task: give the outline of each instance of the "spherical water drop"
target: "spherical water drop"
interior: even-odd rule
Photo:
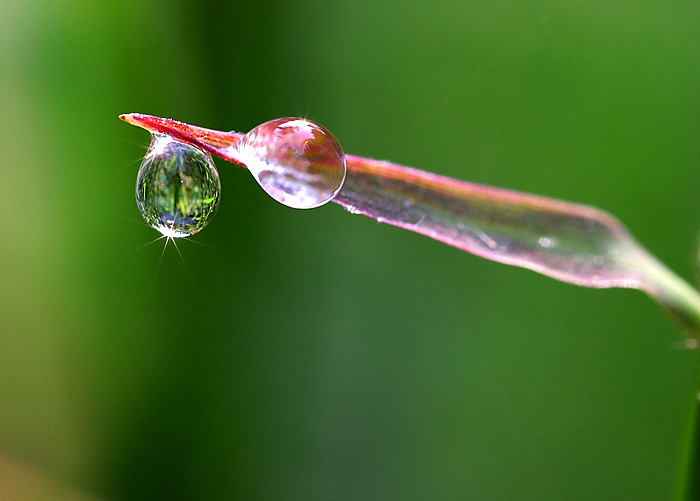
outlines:
[[[340,190],[345,179],[346,170],[345,157],[340,145],[330,132],[318,124],[299,118],[283,118],[267,122],[256,127],[241,138],[237,147],[240,158],[264,190],[277,201],[292,208],[306,209],[320,206],[331,200]]]
[[[215,214],[218,207],[220,188],[219,175],[210,155],[194,146],[177,141],[169,136],[161,134],[153,134],[152,142],[139,170],[136,188],[137,205],[142,215],[149,225],[169,237],[185,237],[196,233],[209,223]]]

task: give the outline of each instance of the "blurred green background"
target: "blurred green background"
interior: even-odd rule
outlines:
[[[199,235],[179,243],[187,269],[171,245],[159,265],[163,241],[143,246],[159,235],[143,224],[133,197],[136,175],[149,135],[116,119],[119,113],[145,112],[212,128],[243,131],[277,116],[305,116],[330,128],[349,153],[384,159],[464,179],[591,204],[615,213],[651,251],[692,280],[700,221],[700,3],[682,1],[372,1],[262,2],[69,0],[36,2],[0,1],[1,212],[9,229],[0,243],[0,450],[5,457],[75,490],[106,499],[666,499],[672,498],[698,352],[683,348],[683,335],[645,295],[634,291],[582,289],[469,255],[424,237],[347,213],[334,204],[310,211],[291,210],[269,199],[245,170],[217,161],[224,189],[217,218]],[[16,486],[15,497],[42,497],[28,483]]]

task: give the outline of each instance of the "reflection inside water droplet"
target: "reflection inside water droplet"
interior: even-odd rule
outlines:
[[[215,214],[219,204],[220,184],[219,175],[209,154],[191,145],[177,141],[169,136],[161,134],[153,134],[151,144],[139,170],[136,188],[137,205],[145,221],[164,235],[172,238],[185,237],[196,233],[209,223]]]
[[[264,190],[277,201],[292,208],[306,209],[320,206],[331,200],[340,190],[344,182],[346,171],[345,156],[338,142],[329,131],[317,124],[304,119],[294,118],[283,118],[267,122],[256,127],[241,138],[237,146],[240,159],[247,167]]]

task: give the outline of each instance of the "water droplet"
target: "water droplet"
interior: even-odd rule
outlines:
[[[220,188],[219,175],[210,155],[194,146],[177,141],[169,136],[161,134],[153,134],[151,144],[139,170],[136,188],[137,205],[144,219],[154,228],[166,236],[175,238],[189,236],[198,232],[211,221],[218,207]]]
[[[345,179],[346,170],[345,157],[340,145],[330,132],[318,124],[299,118],[283,118],[267,122],[256,127],[241,138],[238,144],[238,152],[241,160],[247,167],[264,190],[277,201],[292,208],[307,209],[317,207],[330,201],[340,190]]]

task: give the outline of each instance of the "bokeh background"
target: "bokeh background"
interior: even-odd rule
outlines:
[[[348,153],[385,159],[463,179],[592,204],[616,214],[649,249],[691,281],[695,275],[700,206],[700,3],[680,1],[352,1],[281,2],[54,0],[38,2],[0,1],[0,210],[7,230],[0,242],[0,467],[7,499],[39,499],[78,496],[119,499],[671,499],[674,493],[698,352],[684,348],[682,332],[644,295],[635,291],[582,289],[469,255],[424,237],[345,212],[334,204],[310,211],[291,210],[269,199],[246,171],[218,160],[223,190],[218,216],[203,232],[179,244],[186,267],[171,244],[165,251],[155,231],[144,225],[133,200],[136,175],[149,135],[117,120],[119,113],[144,112],[213,128],[244,131],[276,116],[307,116],[331,129]]]

